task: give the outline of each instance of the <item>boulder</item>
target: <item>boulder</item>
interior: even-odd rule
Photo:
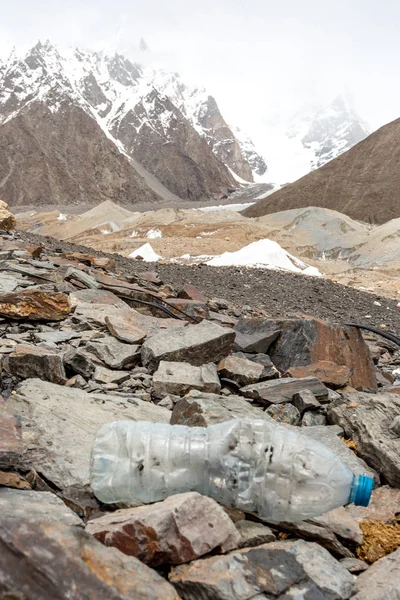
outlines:
[[[328,408],[328,416],[331,422],[338,424],[344,430],[346,437],[356,442],[358,456],[362,458],[372,467],[384,475],[387,482],[394,487],[400,488],[400,438],[391,428],[394,418],[400,415],[400,398],[397,394],[381,393],[373,395],[364,393],[350,393],[345,395],[341,399],[334,401]]]
[[[203,321],[202,323],[174,329],[164,333],[160,333],[145,341],[142,347],[142,362],[151,372],[155,371],[161,361],[186,362],[196,366],[211,362],[218,362],[230,353],[234,338],[234,332],[208,321]]]
[[[364,572],[360,574],[356,581],[355,588],[355,594],[351,600],[400,600],[400,548],[391,554],[380,559]]]
[[[117,600],[180,600],[173,587],[154,571],[135,558],[126,556],[114,549],[105,547],[79,527],[74,527],[53,523],[42,523],[26,519],[0,519],[0,593],[3,598],[69,600],[73,599],[98,600],[102,599]]]
[[[12,353],[5,357],[3,365],[6,371],[12,375],[20,379],[27,379],[36,377],[49,382],[62,384],[66,382],[66,376],[63,363],[63,357],[52,350],[40,347],[17,345]]]
[[[292,367],[287,371],[287,376],[295,378],[300,378],[314,376],[327,386],[335,389],[343,387],[349,382],[351,373],[349,367],[345,365],[339,365],[330,361],[320,361],[318,362],[307,365]]]
[[[240,396],[231,395],[227,397],[195,391],[191,391],[174,406],[171,417],[171,424],[179,424],[189,426],[198,426],[202,427],[234,419],[262,419],[271,421],[271,418],[261,409],[253,406]]]
[[[15,229],[16,225],[16,219],[14,215],[8,210],[8,204],[0,199],[0,230],[5,231],[9,231]]]
[[[32,467],[60,489],[76,484],[88,485],[89,481],[89,468],[92,445],[96,434],[101,425],[116,420],[125,420],[161,422],[168,423],[171,414],[169,410],[131,397],[128,401],[122,397],[94,393],[89,394],[82,390],[68,388],[36,379],[23,381],[18,387],[16,395],[12,395],[7,402],[9,409],[22,416],[22,426],[24,451],[19,463],[21,467],[28,470]]]
[[[245,520],[239,520],[235,525],[240,535],[239,548],[247,548],[262,545],[276,540],[275,535],[269,527],[261,523]]]
[[[236,335],[235,339],[234,350],[249,353],[267,353],[271,345],[278,337],[280,333],[280,327],[275,325],[275,321],[259,318],[243,318],[235,325],[234,330]]]
[[[346,365],[350,370],[349,385],[357,389],[367,388],[373,390],[377,387],[376,383],[375,368],[367,345],[358,329],[350,327],[345,327],[338,325],[332,325],[317,319],[305,317],[293,319],[270,320],[270,327],[275,326],[280,332],[279,336],[268,353],[274,364],[281,372],[285,372],[294,367],[309,365],[323,361],[327,361],[340,365]]]
[[[97,341],[90,341],[86,346],[86,350],[94,355],[107,366],[112,369],[129,369],[134,367],[140,360],[140,346],[120,342],[112,336],[108,336]]]
[[[319,380],[314,377],[307,377],[302,379],[286,378],[275,380],[261,382],[243,387],[240,391],[244,396],[266,405],[291,402],[295,394],[307,389],[311,391],[319,401],[326,401],[328,398],[328,390]]]
[[[218,547],[225,551],[236,548],[240,538],[235,526],[223,509],[215,501],[196,492],[189,492],[169,497],[163,501],[151,505],[117,511],[93,520],[87,524],[86,530],[107,546],[114,546],[124,553],[138,558],[143,562],[151,566],[157,566],[163,564],[181,564],[198,558]]]
[[[326,416],[323,412],[319,411],[306,411],[303,415],[301,422],[301,427],[318,427],[323,426],[328,424]]]
[[[171,394],[179,396],[183,396],[191,390],[197,390],[209,393],[219,393],[221,389],[221,385],[218,376],[216,364],[211,363],[197,367],[186,363],[161,361],[158,368],[153,378],[153,388],[155,393],[164,394]]]
[[[59,292],[46,292],[38,290],[26,290],[21,292],[5,294],[0,295],[0,316],[6,317],[12,319],[22,319],[28,321],[59,321],[64,319],[71,313],[71,304],[67,295]]]
[[[240,550],[224,556],[218,556],[195,561],[188,565],[182,565],[172,569],[169,578],[183,600],[211,599],[216,600],[241,600],[253,598],[273,598],[279,600],[289,598],[308,598],[318,600],[346,600],[350,598],[354,584],[352,575],[326,550],[316,544],[299,541],[294,542],[274,542],[254,548]]]
[[[225,378],[238,383],[239,387],[242,387],[259,381],[264,370],[263,366],[259,364],[243,358],[232,355],[222,360],[218,366],[218,371],[221,378]]]
[[[76,513],[69,509],[60,498],[50,492],[46,492],[0,488],[0,514],[2,518],[25,519],[23,518],[33,519],[42,522],[56,522],[68,525],[84,525]]]

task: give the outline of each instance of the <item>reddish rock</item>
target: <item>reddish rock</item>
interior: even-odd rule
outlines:
[[[287,371],[287,376],[295,378],[302,378],[312,376],[317,378],[326,385],[334,389],[340,388],[344,386],[348,383],[350,376],[350,369],[345,365],[339,365],[329,361],[321,361],[308,365],[292,367]]]
[[[192,284],[187,284],[186,282],[178,293],[178,298],[182,298],[196,301],[204,303],[208,300],[206,296]]]
[[[179,564],[191,561],[220,546],[225,551],[236,548],[240,537],[233,523],[222,507],[213,500],[194,492],[190,492],[169,497],[162,502],[151,505],[117,511],[93,520],[87,524],[86,530],[107,546],[114,546],[124,553],[138,558],[143,562],[152,566],[164,564]]]
[[[349,386],[357,389],[366,388],[373,390],[377,388],[374,364],[368,348],[359,330],[355,328],[329,324],[321,320],[306,317],[300,318],[277,320],[266,320],[272,330],[274,325],[280,332],[279,336],[271,347],[268,353],[276,367],[282,372],[286,372],[293,367],[309,365],[323,361],[327,361],[340,365],[346,365],[350,370]]]
[[[37,378],[54,383],[65,384],[67,379],[64,368],[62,355],[56,353],[46,348],[30,346],[18,345],[11,354],[4,359],[4,367],[7,372],[16,377],[23,379]]]
[[[39,320],[50,321],[59,321],[66,318],[71,313],[71,306],[69,298],[66,294],[55,292],[45,292],[37,290],[28,290],[20,292],[0,295],[0,316],[15,319],[23,319],[29,321],[35,321]]]
[[[150,283],[154,285],[158,286],[162,285],[162,281],[159,276],[156,272],[145,272],[140,274],[140,279]]]
[[[79,527],[71,527],[54,523],[41,523],[37,521],[17,519],[0,519],[0,593],[2,598],[28,599],[87,600],[129,600],[180,600],[173,587],[154,571],[133,557],[128,557],[113,549],[105,547]]]

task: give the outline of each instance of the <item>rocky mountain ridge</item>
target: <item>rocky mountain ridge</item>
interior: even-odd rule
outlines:
[[[0,65],[0,143],[4,125],[13,130],[15,120],[22,115],[29,115],[32,122],[39,113],[35,107],[39,104],[53,115],[79,109],[96,122],[98,129],[96,136],[99,140],[103,136],[113,143],[120,154],[122,162],[128,162],[133,168],[137,162],[178,198],[194,200],[210,198],[226,193],[227,189],[237,186],[236,178],[252,180],[252,168],[234,135],[224,120],[215,101],[202,90],[190,89],[183,85],[177,76],[140,67],[120,55],[108,56],[78,49],[62,55],[57,48],[47,42],[38,44],[22,57],[13,54]],[[10,175],[4,164],[4,171],[7,175],[3,195],[13,204],[30,204],[26,194]],[[141,180],[141,170],[132,168],[132,176],[137,182],[137,192],[132,201],[136,201],[139,193],[143,200],[163,197],[163,191]],[[253,164],[265,169],[248,139],[245,145]],[[179,101],[177,106],[165,92],[173,88],[172,96]],[[32,169],[37,169],[32,152],[25,159],[33,162]],[[36,127],[46,130],[46,122],[37,122]],[[50,149],[45,148],[51,159],[55,158]],[[43,204],[42,198],[36,197],[36,204]],[[79,193],[71,202],[79,203]],[[68,156],[64,151],[63,160],[68,163]],[[10,141],[3,143],[10,147]],[[115,183],[115,191],[120,187]],[[181,95],[177,97],[178,88]]]

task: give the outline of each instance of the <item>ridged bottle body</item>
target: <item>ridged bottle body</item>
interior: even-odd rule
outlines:
[[[171,495],[189,491],[196,491],[213,498],[222,504],[258,514],[262,518],[272,521],[299,521],[324,513],[349,501],[354,476],[350,469],[324,445],[294,431],[263,420],[235,420],[203,428],[143,422],[119,421],[104,425],[98,432],[92,453],[91,482],[94,493],[104,503],[139,501],[145,503],[160,501]]]

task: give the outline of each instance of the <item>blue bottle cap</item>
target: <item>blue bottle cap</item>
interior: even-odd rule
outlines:
[[[363,475],[358,476],[354,475],[353,481],[350,493],[349,502],[353,502],[357,506],[368,506],[370,500],[374,482],[373,478]]]

